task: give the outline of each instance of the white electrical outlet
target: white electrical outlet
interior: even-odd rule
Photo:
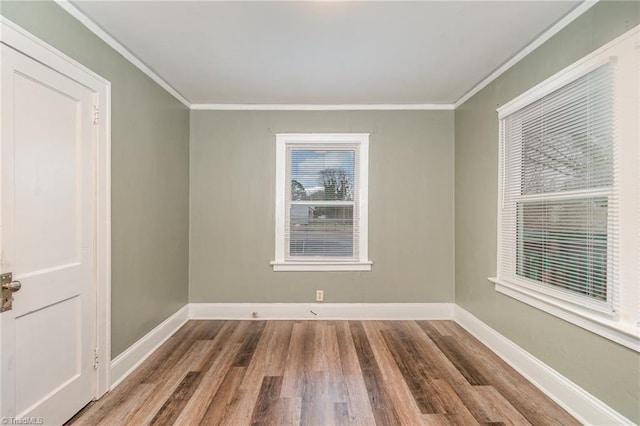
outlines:
[[[324,299],[324,294],[323,290],[316,290],[316,301],[318,302],[322,302]]]

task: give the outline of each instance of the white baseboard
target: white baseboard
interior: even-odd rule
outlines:
[[[257,313],[257,319],[284,320],[311,319],[324,320],[334,320],[357,319],[361,320],[428,319],[453,319],[455,304],[451,303],[191,303],[189,307],[190,319],[253,319],[252,313]]]
[[[543,392],[566,410],[583,424],[598,425],[633,425],[634,423],[614,410],[594,396],[559,373],[483,322],[461,307],[456,305],[454,311],[454,318],[456,322],[474,336]]]
[[[183,325],[189,320],[189,305],[187,304],[152,330],[123,352],[111,361],[111,390],[115,387],[147,358],[162,344],[178,330]]]

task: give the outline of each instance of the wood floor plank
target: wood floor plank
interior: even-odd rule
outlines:
[[[418,323],[427,335],[436,345],[440,350],[452,363],[471,385],[478,386],[487,385],[488,381],[478,369],[474,363],[470,362],[469,358],[465,356],[454,337],[450,336],[443,336],[434,326],[430,321],[421,321]]]
[[[320,322],[316,343],[322,350],[317,351],[316,361],[316,371],[321,371],[323,374],[323,379],[324,388],[321,393],[328,403],[347,402],[347,391],[340,360],[335,322]]]
[[[280,395],[282,384],[282,376],[265,376],[262,383],[260,390],[251,418],[251,425],[263,424],[265,425],[274,424],[281,417],[278,412],[278,402],[280,399]]]
[[[213,340],[225,324],[227,322],[223,320],[192,320],[193,322],[202,324],[198,329],[198,333],[197,340]]]
[[[442,320],[438,321],[427,321],[430,323],[437,329],[442,336],[456,336],[459,331],[463,328],[454,321],[450,320]],[[416,323],[420,324],[420,319]]]
[[[350,328],[352,337],[362,372],[375,420],[377,424],[384,425],[391,425],[403,423],[408,423],[402,419],[397,405],[393,403],[395,393],[386,390],[385,385],[387,382],[376,359],[376,357],[368,336],[361,321],[350,321]],[[388,363],[385,367],[389,368]]]
[[[109,412],[109,415],[102,418],[99,422],[83,421],[82,420],[77,423],[79,425],[88,424],[86,425],[109,426],[115,424],[127,424],[127,419],[132,411],[135,411],[145,399],[155,391],[155,385],[151,384],[140,384],[131,393],[128,400],[124,400],[122,404],[119,405]]]
[[[346,426],[351,424],[351,417],[349,413],[348,404],[346,403],[340,402],[338,403],[334,403],[334,420],[336,425],[341,426]]]
[[[231,366],[238,367],[247,367],[250,362],[257,345],[262,335],[262,331],[264,330],[266,323],[265,321],[256,321],[249,329],[244,338],[245,340],[241,348]]]
[[[462,355],[472,360],[478,370],[483,372],[489,383],[500,394],[519,412],[532,424],[559,425],[580,425],[577,421],[529,382],[484,345],[462,328],[454,324],[450,328],[453,336],[466,343],[460,347]]]
[[[144,383],[158,383],[164,381],[166,377],[166,372],[171,370],[179,361],[190,348],[195,340],[200,340],[199,338],[203,333],[207,327],[207,323],[200,321],[195,321],[193,326],[180,340],[175,346],[172,351],[166,354],[163,359],[156,363],[155,367],[150,370],[145,376],[142,381]]]
[[[298,322],[293,325],[291,333],[283,377],[283,382],[281,392],[281,396],[290,398],[299,397],[301,386],[301,379],[304,373],[303,368],[305,331],[307,327],[307,323]]]
[[[254,353],[247,367],[247,371],[240,386],[237,398],[235,398],[224,419],[224,424],[250,424],[252,413],[259,396],[261,385],[269,367],[265,362],[270,356],[274,349],[269,338],[270,333],[272,335],[274,330],[280,326],[276,323],[270,321],[267,326],[263,327],[258,338],[253,338],[255,342]]]
[[[476,390],[484,400],[486,405],[494,413],[494,421],[486,423],[501,423],[507,425],[531,425],[531,423],[516,409],[492,386],[480,386],[476,388]]]
[[[443,413],[438,408],[433,399],[434,394],[429,391],[428,386],[429,374],[427,374],[428,369],[424,369],[420,355],[410,341],[403,339],[401,333],[396,334],[397,330],[393,329],[391,330],[383,330],[382,335],[385,342],[410,391],[422,414],[434,414]]]
[[[314,321],[312,322],[304,323],[306,326],[304,330],[303,341],[303,355],[302,359],[303,363],[303,371],[308,373],[315,371],[319,371],[322,369],[321,358],[321,354],[318,348],[320,348],[320,329],[321,321]]]
[[[421,417],[421,424],[424,426],[447,426],[452,424],[449,418],[446,414],[422,414]]]
[[[207,409],[200,422],[202,426],[225,424],[225,419],[229,413],[231,407],[235,405],[240,395],[239,391],[240,385],[246,373],[246,367],[236,367],[232,366],[228,371],[217,390],[215,394],[210,400]]]
[[[439,380],[429,380],[429,392],[436,396],[438,408],[439,412],[447,415],[449,420],[452,425],[467,426],[478,425],[479,423],[474,417],[452,387],[447,380],[437,379]]]
[[[353,425],[369,426],[375,423],[372,410],[371,404],[367,395],[367,390],[351,335],[348,321],[338,321],[336,324],[336,337],[344,381],[346,387],[347,405],[349,416],[349,423]]]
[[[266,352],[264,363],[266,366],[266,374],[270,376],[282,376],[284,373],[289,345],[291,338],[294,322],[290,321],[270,321],[265,332],[265,343],[270,350]]]
[[[405,321],[390,324],[406,329],[404,332],[407,337],[413,340],[413,344],[419,353],[422,360],[429,360],[423,364],[428,370],[428,374],[434,378],[444,378],[454,389],[456,393],[462,400],[467,408],[478,422],[483,423],[492,421],[491,413],[484,404],[483,400],[474,389],[474,388],[461,373],[439,349],[435,343],[427,336],[419,325],[419,322],[411,321]]]
[[[193,369],[195,371],[200,371],[204,373],[208,372],[213,364],[223,351],[228,350],[227,343],[234,342],[235,336],[241,329],[239,321],[226,321],[225,323],[216,335],[212,340],[212,344],[208,354],[201,364],[201,365]]]
[[[418,409],[421,420],[424,415],[441,414],[447,417],[447,423],[456,424],[461,423],[456,419],[461,418],[467,423],[474,424],[480,419],[486,419],[485,413],[471,413],[470,409],[462,402],[457,392],[473,401],[477,398],[469,398],[470,386],[461,387],[468,384],[446,358],[424,334],[413,321],[392,321],[383,323],[380,327],[380,333],[385,344],[402,376],[400,379],[396,378],[392,382],[404,382]],[[410,405],[405,402],[406,410],[410,413],[414,413]],[[458,407],[455,414],[451,408],[454,404]],[[411,419],[411,423],[418,423],[418,420]],[[397,393],[401,392],[403,388],[399,387]],[[389,366],[384,370],[392,370]],[[452,392],[454,385],[457,390]]]
[[[324,371],[313,371],[309,372],[305,372],[304,382],[302,391],[301,422],[308,425],[327,425],[334,424],[334,417],[333,406],[335,402],[330,391],[328,373]]]
[[[481,424],[504,425],[578,425],[577,421],[458,325],[450,321],[199,321],[188,322],[111,392],[88,406],[68,423],[78,425],[255,425],[468,425]]]
[[[201,369],[204,375],[200,384],[174,424],[183,425],[190,425],[199,424],[208,409],[211,398],[215,395],[232,363],[242,346],[242,336],[249,326],[249,322],[230,323],[228,329],[223,333],[224,327],[214,341],[215,345],[210,354],[209,361],[205,362],[204,367],[209,367],[206,369]],[[226,333],[232,329],[230,336]]]
[[[338,321],[336,324],[336,338],[342,374],[346,376],[349,375],[360,374],[361,372],[357,354],[354,349],[353,340],[350,331],[348,321]]]
[[[150,423],[153,426],[160,426],[173,424],[182,411],[184,407],[195,391],[201,380],[202,373],[192,371],[187,374],[182,381],[152,419]]]
[[[175,389],[184,379],[194,365],[199,365],[202,359],[206,356],[208,347],[210,341],[198,341],[192,342],[190,347],[185,346],[186,351],[182,355],[171,368],[170,370],[166,371],[162,381],[155,384],[154,392],[149,395],[135,411],[134,409],[124,421],[129,424],[148,424],[171,396]]]

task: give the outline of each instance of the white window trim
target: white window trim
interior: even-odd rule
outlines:
[[[621,139],[628,140],[631,150],[625,145],[625,156],[620,156],[620,146],[616,146],[621,183],[619,220],[621,232],[620,248],[620,311],[614,315],[609,315],[577,305],[554,296],[552,291],[543,291],[510,282],[499,276],[488,278],[495,286],[496,291],[506,295],[636,351],[640,353],[640,290],[638,284],[638,272],[640,265],[640,186],[636,182],[640,182],[640,146],[631,142],[639,140],[640,134],[637,124],[640,113],[640,107],[626,108],[628,104],[622,104],[625,100],[616,99],[616,114],[623,117],[621,122],[626,123],[626,127],[617,129],[618,135]],[[534,87],[498,109],[499,119],[541,98],[594,69],[616,55],[626,51],[637,51],[640,25],[631,30]],[[498,189],[498,241],[497,272],[502,270],[501,258],[502,246],[502,181],[505,170],[499,170]],[[638,84],[638,67],[628,67],[618,78]],[[629,95],[634,90],[626,90],[624,95]]]
[[[306,133],[302,134],[290,133],[276,134],[276,186],[275,225],[275,260],[270,263],[275,271],[371,271],[372,263],[368,258],[368,193],[369,133],[347,133],[343,134],[333,133],[328,134],[316,133]],[[359,198],[359,247],[357,260],[324,259],[314,260],[290,260],[285,258],[286,249],[285,244],[285,213],[287,184],[286,177],[287,157],[286,153],[288,145],[298,143],[313,143],[313,141],[324,145],[339,144],[353,144],[359,146],[359,186],[358,190]]]

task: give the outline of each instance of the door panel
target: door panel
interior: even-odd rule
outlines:
[[[2,44],[2,166],[0,237],[2,247],[1,268],[3,273],[12,272],[14,279],[22,282],[22,289],[14,294],[13,310],[2,313],[1,329],[2,335],[2,411],[16,417],[42,417],[46,424],[62,423],[93,398],[95,383],[93,361],[95,308],[94,302],[95,260],[95,128],[93,122],[94,92],[77,82]]]
[[[36,381],[18,380],[16,386],[17,413],[22,413],[53,392],[60,386],[76,379],[82,372],[80,368],[81,362],[81,354],[76,350],[68,349],[81,347],[81,303],[79,297],[73,297],[48,307],[22,316],[16,323],[16,353],[22,355],[16,364],[16,374],[18,378],[37,377]],[[65,327],[48,334],[33,333],[32,330],[48,329],[49,324],[64,323]],[[41,361],[42,354],[51,354],[45,363]]]
[[[15,267],[25,274],[78,262],[80,258],[78,239],[80,233],[77,229],[79,225],[78,214],[81,208],[77,185],[81,157],[82,141],[77,125],[80,114],[78,100],[21,74],[15,74],[13,83],[16,98],[14,104],[14,136],[20,142],[14,145],[14,161],[22,166],[15,169],[15,212],[18,219],[15,224],[15,238],[16,250]],[[56,139],[48,136],[57,135]]]

